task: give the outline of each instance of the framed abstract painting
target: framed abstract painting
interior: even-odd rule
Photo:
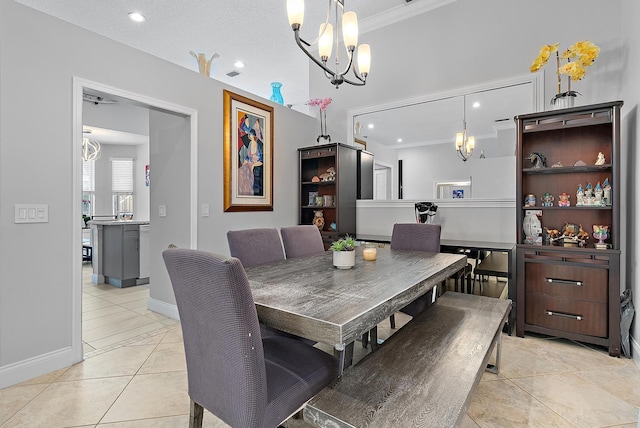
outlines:
[[[224,132],[224,212],[253,211],[273,211],[273,107],[261,103],[240,95],[224,90],[223,96]]]

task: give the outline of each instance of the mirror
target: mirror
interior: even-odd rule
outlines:
[[[374,153],[374,159],[388,165],[397,165],[399,160],[403,160],[403,199],[425,199],[452,198],[448,190],[454,191],[450,183],[469,182],[473,179],[473,198],[515,198],[515,129],[514,116],[538,110],[539,92],[542,86],[537,75],[532,75],[467,89],[407,100],[351,112],[353,126],[352,135],[354,140],[366,141],[367,149]],[[468,161],[462,161],[455,149],[455,135],[464,129],[466,123],[467,135],[475,136],[475,147]],[[471,197],[471,187],[470,182],[464,194],[465,199]],[[397,199],[397,189],[393,189],[393,199]],[[397,178],[397,167],[391,173]]]

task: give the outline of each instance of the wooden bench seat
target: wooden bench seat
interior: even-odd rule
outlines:
[[[336,427],[443,427],[456,426],[466,413],[470,396],[487,366],[493,347],[497,342],[496,366],[499,366],[501,330],[511,307],[511,301],[480,296],[448,292],[441,296],[437,302],[401,328],[380,346],[377,351],[368,355],[346,372],[337,382],[323,390],[306,405],[303,412],[305,421],[319,428]]]

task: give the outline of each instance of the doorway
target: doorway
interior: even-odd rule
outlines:
[[[374,200],[385,200],[392,199],[392,188],[393,190],[392,181],[392,169],[391,165],[378,161],[374,160]]]
[[[86,92],[96,93],[149,109],[151,113],[156,112],[168,116],[181,118],[178,122],[184,130],[179,133],[184,137],[189,149],[184,162],[185,168],[180,173],[190,189],[186,197],[183,224],[186,224],[184,241],[188,241],[190,248],[196,248],[197,222],[197,111],[193,109],[94,82],[74,77],[73,82],[73,148],[72,152],[73,164],[73,194],[71,212],[78,212],[82,205],[82,155],[83,95]],[[72,350],[74,362],[83,361],[82,320],[82,245],[74,245],[72,252],[73,267],[72,318]],[[75,227],[73,229],[74,242],[82,243],[82,233],[81,216],[74,216]],[[167,149],[163,141],[159,140],[156,149],[156,155]],[[176,312],[169,309],[163,315],[175,318]],[[152,263],[150,277],[155,276],[159,270],[154,268]],[[152,192],[149,205],[153,209],[155,201]],[[154,133],[151,120],[149,126],[149,134]],[[154,233],[151,228],[151,238],[153,241]],[[153,298],[149,297],[150,306]],[[150,221],[155,217],[151,214]],[[151,161],[154,156],[150,154]]]

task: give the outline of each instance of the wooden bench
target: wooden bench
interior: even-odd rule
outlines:
[[[443,427],[456,426],[466,414],[471,394],[487,368],[492,349],[497,345],[495,366],[489,366],[497,374],[500,358],[501,330],[511,308],[511,300],[449,292],[441,296],[437,302],[404,326],[381,345],[376,352],[370,354],[344,373],[341,379],[323,390],[308,403],[303,411],[305,421],[319,428],[374,427]]]

